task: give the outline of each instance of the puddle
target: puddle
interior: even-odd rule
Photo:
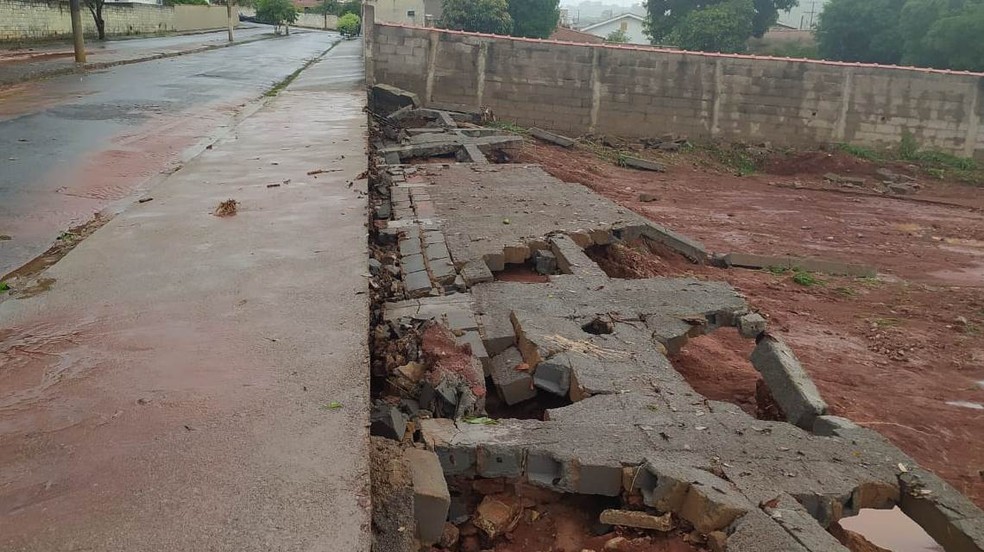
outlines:
[[[946,403],[947,405],[976,410],[984,410],[984,405],[977,403],[970,402],[966,401],[947,401]]]
[[[890,510],[862,509],[858,515],[841,519],[839,523],[844,529],[860,534],[873,544],[895,552],[944,552],[944,548],[937,543],[917,524],[897,507]]]

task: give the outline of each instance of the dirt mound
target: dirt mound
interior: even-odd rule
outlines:
[[[799,152],[789,155],[777,155],[770,158],[761,163],[760,170],[767,174],[787,176],[802,174],[814,174],[835,173],[841,175],[864,175],[873,174],[876,167],[871,162],[863,160],[843,152],[813,151]]]

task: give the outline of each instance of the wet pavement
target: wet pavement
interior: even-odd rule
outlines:
[[[211,51],[127,65],[0,88],[0,235],[11,239],[0,239],[0,277],[44,251],[64,230],[89,220],[95,212],[133,200],[133,193],[181,167],[182,163],[223,133],[269,89],[339,40],[337,33],[295,30],[290,35]]]
[[[115,551],[368,551],[367,405],[368,401],[365,193],[366,139],[361,41],[346,41],[302,73],[294,83],[181,170],[147,191],[154,201],[131,205],[44,273],[48,290],[28,298],[7,297],[0,307],[0,550],[37,551],[86,550]],[[239,202],[235,216],[213,216],[216,205],[230,198]]]
[[[118,63],[164,55],[172,55],[208,47],[227,46],[227,30],[222,29],[217,31],[147,38],[120,38],[104,41],[86,39],[87,64],[105,64]],[[10,84],[47,75],[75,70],[74,51],[71,42],[54,42],[54,43],[0,50],[0,85]],[[236,43],[241,43],[274,36],[270,25],[247,24],[239,27],[233,32]]]

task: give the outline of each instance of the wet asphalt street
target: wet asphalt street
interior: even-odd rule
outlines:
[[[141,189],[174,171],[212,139],[223,134],[272,87],[340,40],[337,33],[295,30],[290,35],[201,53],[120,66],[83,75],[69,75],[0,89],[0,278],[44,251],[66,229],[90,220],[95,212],[132,202]],[[271,142],[270,147],[277,149],[288,145]]]

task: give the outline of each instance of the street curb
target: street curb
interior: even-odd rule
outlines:
[[[94,70],[99,70],[112,67],[169,58],[198,53],[271,39],[279,37],[276,35],[258,37],[236,42],[212,45],[176,52],[161,53],[143,57],[110,62],[88,63],[80,67],[76,66],[37,72],[5,82],[0,82],[0,87],[13,85],[25,82],[45,79],[68,74],[81,74]]]

